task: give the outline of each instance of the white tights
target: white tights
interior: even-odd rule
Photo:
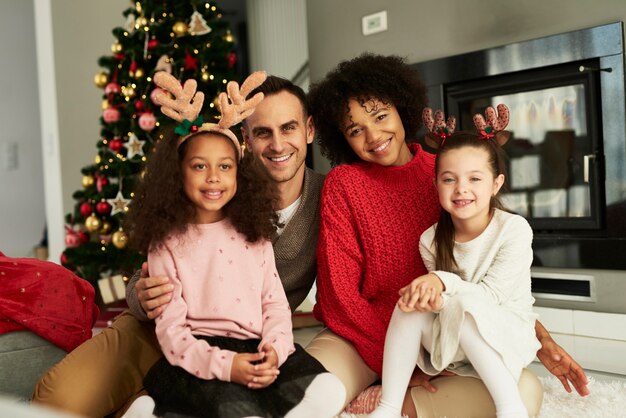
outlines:
[[[418,357],[420,346],[430,347],[432,338],[432,324],[435,317],[434,313],[404,312],[396,306],[388,329],[385,342],[382,380],[383,384],[381,400],[379,405],[369,418],[401,418],[401,409],[408,384]],[[517,383],[504,364],[499,354],[489,346],[480,334],[472,316],[467,314],[463,323],[460,335],[460,345],[469,360],[483,381],[494,401],[498,418],[527,418],[528,414],[519,394]]]

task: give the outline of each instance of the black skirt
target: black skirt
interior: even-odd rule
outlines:
[[[317,375],[326,372],[323,366],[296,343],[296,351],[290,355],[279,369],[280,373],[275,381],[264,389],[250,389],[240,384],[222,381],[217,379],[207,380],[198,378],[177,366],[173,366],[163,357],[151,368],[144,380],[144,386],[156,404],[155,415],[167,418],[199,417],[222,418],[238,418],[252,416],[267,418],[283,417],[302,400],[306,389]],[[206,341],[212,346],[240,353],[256,353],[260,339],[242,340],[232,338],[195,336]]]

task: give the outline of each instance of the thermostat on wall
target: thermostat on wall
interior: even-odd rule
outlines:
[[[386,10],[362,17],[362,31],[365,36],[380,32],[387,30],[387,14]]]

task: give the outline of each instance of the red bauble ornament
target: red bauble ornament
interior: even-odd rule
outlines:
[[[234,52],[230,52],[228,53],[227,54],[227,58],[228,68],[231,69],[235,66],[237,59],[236,55]]]
[[[112,206],[107,202],[103,200],[96,204],[96,210],[98,214],[103,215],[107,215],[111,212],[112,208]]]
[[[105,94],[109,95],[112,94],[120,93],[121,92],[121,88],[120,85],[115,82],[109,82],[105,88]]]
[[[118,153],[123,147],[123,141],[119,139],[114,139],[110,141],[108,145],[110,149],[116,153]]]
[[[78,233],[80,243],[83,244],[87,243],[88,242],[90,237],[89,234],[83,231],[82,231]]]
[[[153,104],[160,106],[160,104],[158,101],[157,96],[161,95],[162,94],[166,94],[165,90],[162,89],[158,87],[157,87],[153,89],[153,90],[150,94],[150,98]]]
[[[137,100],[134,102],[134,106],[137,111],[142,111],[144,108],[145,107],[143,101],[141,100]]]
[[[74,231],[68,231],[65,237],[65,241],[66,247],[70,248],[74,248],[79,246],[81,244],[79,235]]]
[[[157,47],[159,43],[157,39],[153,38],[148,41],[148,46],[147,44],[149,51]]]
[[[60,257],[60,261],[63,266],[65,266],[69,264],[66,254],[63,252]]]
[[[83,217],[88,217],[93,211],[93,209],[91,205],[87,202],[83,202],[80,207],[80,212]]]
[[[109,107],[103,111],[103,120],[107,123],[114,123],[119,121],[120,117],[120,113],[118,109]]]
[[[129,70],[132,73],[134,73],[137,69],[138,66],[136,61],[134,60],[133,59],[130,65]]]
[[[98,192],[98,193],[102,192],[103,188],[107,186],[109,183],[109,181],[107,177],[101,176],[96,175],[96,188]]]
[[[141,129],[148,132],[154,129],[156,125],[156,119],[153,113],[149,112],[144,112],[140,117],[138,122]]]

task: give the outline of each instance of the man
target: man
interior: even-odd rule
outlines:
[[[269,76],[262,86],[251,93],[263,92],[265,97],[252,115],[245,120],[242,130],[247,150],[259,160],[275,184],[278,194],[278,211],[281,227],[273,241],[277,268],[292,310],[296,309],[306,297],[312,287],[316,274],[315,252],[319,227],[319,200],[324,177],[305,166],[307,146],[313,142],[314,128],[307,108],[305,92],[287,80],[277,77]],[[141,277],[137,273],[127,285],[127,300],[132,314],[126,312],[116,319],[112,326],[76,349],[43,376],[35,388],[33,400],[89,417],[100,417],[114,413],[119,416],[143,389],[143,377],[162,354],[154,333],[153,319],[158,316],[170,299],[172,290],[167,277],[148,277],[147,266],[143,264]]]

